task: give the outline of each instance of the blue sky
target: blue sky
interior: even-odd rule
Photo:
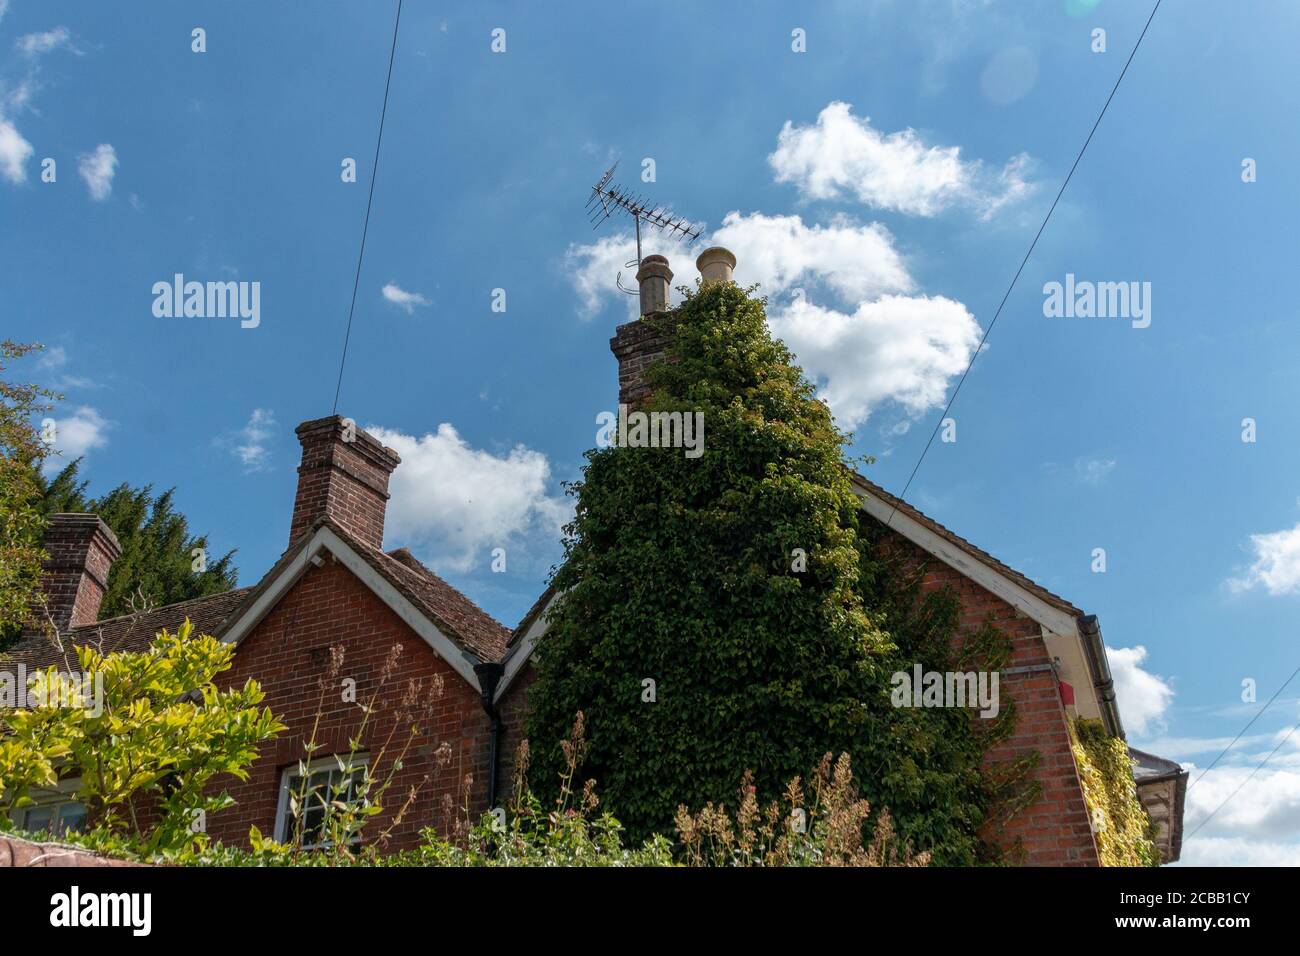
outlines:
[[[589,187],[617,157],[618,180],[674,207],[738,254],[737,280],[762,283],[774,329],[791,343],[886,488],[899,491],[1146,19],[1147,2],[922,0],[789,6],[748,2],[524,5],[408,2],[404,10],[340,412],[379,432],[406,460],[395,476],[387,543],[409,546],[501,620],[513,624],[544,586],[566,510],[560,481],[573,479],[617,388],[608,339],[630,306],[612,285],[630,250],[624,222],[590,231],[582,208]],[[1227,9],[1208,0],[1166,2],[953,409],[958,441],[934,445],[908,495],[917,506],[1101,620],[1133,743],[1204,768],[1300,662],[1294,625],[1300,592],[1300,454],[1291,258],[1300,187],[1289,165],[1300,152],[1300,89],[1291,47],[1300,9],[1282,0]],[[129,17],[105,4],[0,0],[0,264],[4,335],[51,347],[33,374],[67,394],[57,414],[64,453],[82,453],[95,492],[125,481],[177,488],[177,503],[219,551],[237,547],[242,583],[253,583],[285,548],[298,454],[293,425],[331,412],[393,25],[390,4],[136,3]],[[1300,863],[1300,734],[1184,848],[1188,862]],[[1188,833],[1237,786],[1300,716],[1300,685],[1289,687],[1228,756],[1189,792]],[[173,277],[260,283],[260,321],[154,317],[151,287]],[[1043,285],[1078,280],[1150,283],[1150,321],[1045,317]],[[650,240],[689,283],[696,252]],[[507,572],[491,573],[491,548],[507,548]],[[358,182],[340,180],[346,157],[357,160]],[[191,51],[193,28],[206,30],[206,53]],[[1257,682],[1258,704],[1241,701],[1246,678]],[[1256,420],[1257,441],[1242,442],[1242,419]],[[1257,182],[1242,182],[1243,159],[1256,160]],[[1106,573],[1092,572],[1094,548],[1106,549]],[[1106,29],[1106,52],[1092,52],[1094,28]],[[56,181],[41,181],[44,158],[55,159]]]

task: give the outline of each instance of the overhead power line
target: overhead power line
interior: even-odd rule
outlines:
[[[904,499],[935,439],[974,363],[987,341],[1053,213],[1118,90],[1161,4],[1162,0],[1157,0],[1113,87],[1040,226],[1013,277],[989,324],[953,392],[898,498]],[[897,501],[892,508],[886,526],[890,525],[897,510]]]
[[[372,205],[388,102],[402,7],[402,0],[398,0],[384,94],[374,158],[371,169],[370,182],[359,253],[341,357],[332,414],[337,413],[339,399],[348,349],[368,230],[368,226]]]

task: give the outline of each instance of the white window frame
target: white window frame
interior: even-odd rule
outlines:
[[[52,822],[57,822],[59,808],[76,805],[87,811],[86,802],[78,797],[82,781],[80,776],[62,779],[52,788],[34,788],[29,796],[34,800],[34,804],[12,809],[10,817],[15,827],[26,832],[36,832],[30,830],[27,823],[28,815],[35,810],[53,807],[56,811]],[[57,831],[49,831],[53,837],[64,835]]]
[[[289,809],[290,796],[296,793],[294,781],[299,779],[299,764],[295,763],[284,768],[281,775],[280,788],[274,827],[274,837],[277,842],[287,843],[291,837],[292,814]],[[347,755],[333,755],[312,760],[306,764],[307,777],[322,771],[339,771],[339,759],[348,760]],[[364,753],[353,755],[350,761],[355,772],[365,772],[369,765],[369,755]],[[303,843],[303,849],[314,849],[330,846],[329,841],[319,843]],[[357,842],[361,839],[358,833],[351,842]]]

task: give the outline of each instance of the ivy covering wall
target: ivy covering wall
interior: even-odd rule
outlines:
[[[1152,837],[1152,824],[1138,797],[1133,772],[1133,763],[1124,740],[1108,734],[1099,720],[1077,718],[1071,727],[1072,745],[1086,803],[1092,816],[1102,866],[1159,866],[1159,854]]]
[[[1006,647],[991,626],[963,648],[954,648],[959,609],[950,594],[919,595],[915,574],[891,563],[876,531],[859,525],[859,507],[845,467],[848,440],[782,343],[769,335],[762,300],[727,282],[692,292],[677,310],[672,362],[656,363],[646,375],[655,392],[644,411],[704,413],[704,454],[688,459],[680,448],[606,447],[589,451],[582,479],[570,488],[578,503],[566,536],[566,559],[551,582],[561,594],[536,649],[537,681],[530,693],[529,737],[533,755],[532,785],[544,794],[555,787],[564,764],[560,747],[578,711],[585,713],[590,745],[583,773],[597,780],[604,804],[625,824],[634,840],[671,830],[678,805],[734,804],[747,770],[761,800],[770,799],[827,753],[848,753],[871,806],[891,812],[899,836],[943,866],[997,859],[980,834],[1001,801],[1023,792],[1028,768],[986,774],[984,753],[1014,722],[1013,709],[988,722],[963,709],[893,707],[890,676],[919,662],[928,670],[996,666]]]

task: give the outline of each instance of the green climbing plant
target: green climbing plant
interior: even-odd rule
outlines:
[[[688,458],[680,448],[610,447],[589,451],[582,479],[570,487],[577,509],[566,534],[566,559],[552,580],[560,594],[537,650],[538,679],[530,694],[530,735],[541,791],[560,776],[562,742],[575,712],[586,713],[590,743],[586,767],[634,841],[670,829],[677,805],[703,806],[728,799],[746,773],[763,800],[829,752],[849,754],[871,806],[889,810],[899,837],[940,864],[972,863],[997,857],[979,834],[1003,794],[982,769],[983,755],[1014,718],[982,723],[968,711],[892,707],[889,675],[916,662],[940,669],[955,659],[956,603],[949,594],[918,595],[905,566],[891,567],[872,528],[862,526],[844,454],[848,441],[783,344],[768,333],[763,301],[728,282],[690,291],[675,312],[642,320],[673,330],[670,360],[652,365],[646,376],[655,391],[643,411],[703,413],[703,455]],[[996,667],[996,629],[966,655]],[[1023,772],[1011,775],[1009,791],[1023,790]]]

